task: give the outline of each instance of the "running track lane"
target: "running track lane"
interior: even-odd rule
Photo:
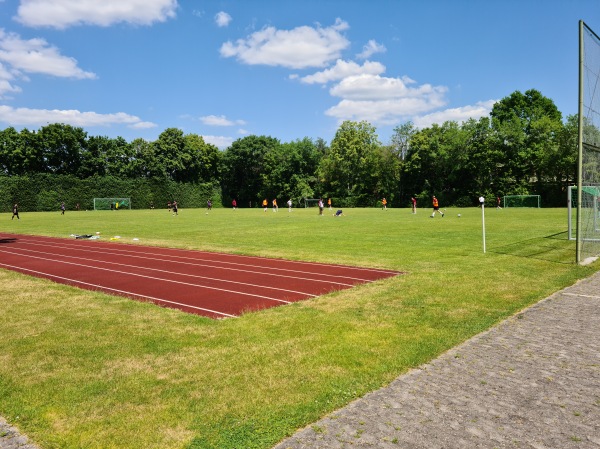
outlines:
[[[400,274],[396,271],[372,269],[265,258],[107,242],[99,240],[65,239],[0,233],[0,267],[86,289],[124,296],[213,318],[222,318],[238,316],[243,313],[290,303]]]

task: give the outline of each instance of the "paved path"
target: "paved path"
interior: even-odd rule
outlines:
[[[600,273],[557,293],[446,353],[430,363],[399,377],[387,387],[367,395],[280,443],[273,449],[363,448],[400,449],[473,449],[477,448],[600,449]]]
[[[600,449],[600,272],[589,278],[555,294],[517,315],[444,354],[432,362],[399,377],[387,387],[367,395],[280,443],[273,449],[339,449],[343,448],[436,449],[519,448],[524,449]],[[0,449],[36,449],[21,436],[0,418]]]

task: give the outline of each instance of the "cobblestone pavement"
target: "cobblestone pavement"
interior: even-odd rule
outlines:
[[[6,420],[0,417],[0,449],[39,449],[38,447],[29,442],[28,438],[20,434],[17,429],[9,425]]]
[[[480,448],[571,449],[600,449],[600,277],[599,273],[555,294],[444,354],[430,363],[399,377],[388,386],[369,394],[300,431],[272,449],[333,449],[354,448],[409,449],[476,449]],[[0,449],[38,449],[6,422],[0,417]]]
[[[600,449],[600,272],[591,277],[555,294],[446,353],[430,363],[399,377],[387,387],[369,394],[304,429],[277,445],[274,449],[365,448],[397,449],[510,448],[557,449]]]

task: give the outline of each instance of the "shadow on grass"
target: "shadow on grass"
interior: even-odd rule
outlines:
[[[524,240],[495,248],[488,248],[489,252],[527,258],[537,259],[562,264],[571,264],[575,263],[575,242],[568,240],[567,231],[542,237]]]

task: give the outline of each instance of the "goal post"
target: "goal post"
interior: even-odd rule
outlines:
[[[504,208],[515,207],[541,208],[541,199],[540,195],[505,195],[503,198]]]
[[[131,199],[128,197],[112,197],[110,198],[94,198],[93,201],[94,206],[94,210],[110,210],[131,209]]]
[[[598,223],[600,219],[598,204],[600,200],[600,91],[598,87],[600,83],[600,37],[586,25],[583,21],[579,21],[579,72],[578,139],[576,221],[576,263],[585,264],[597,259],[600,255],[600,233],[598,229]]]

